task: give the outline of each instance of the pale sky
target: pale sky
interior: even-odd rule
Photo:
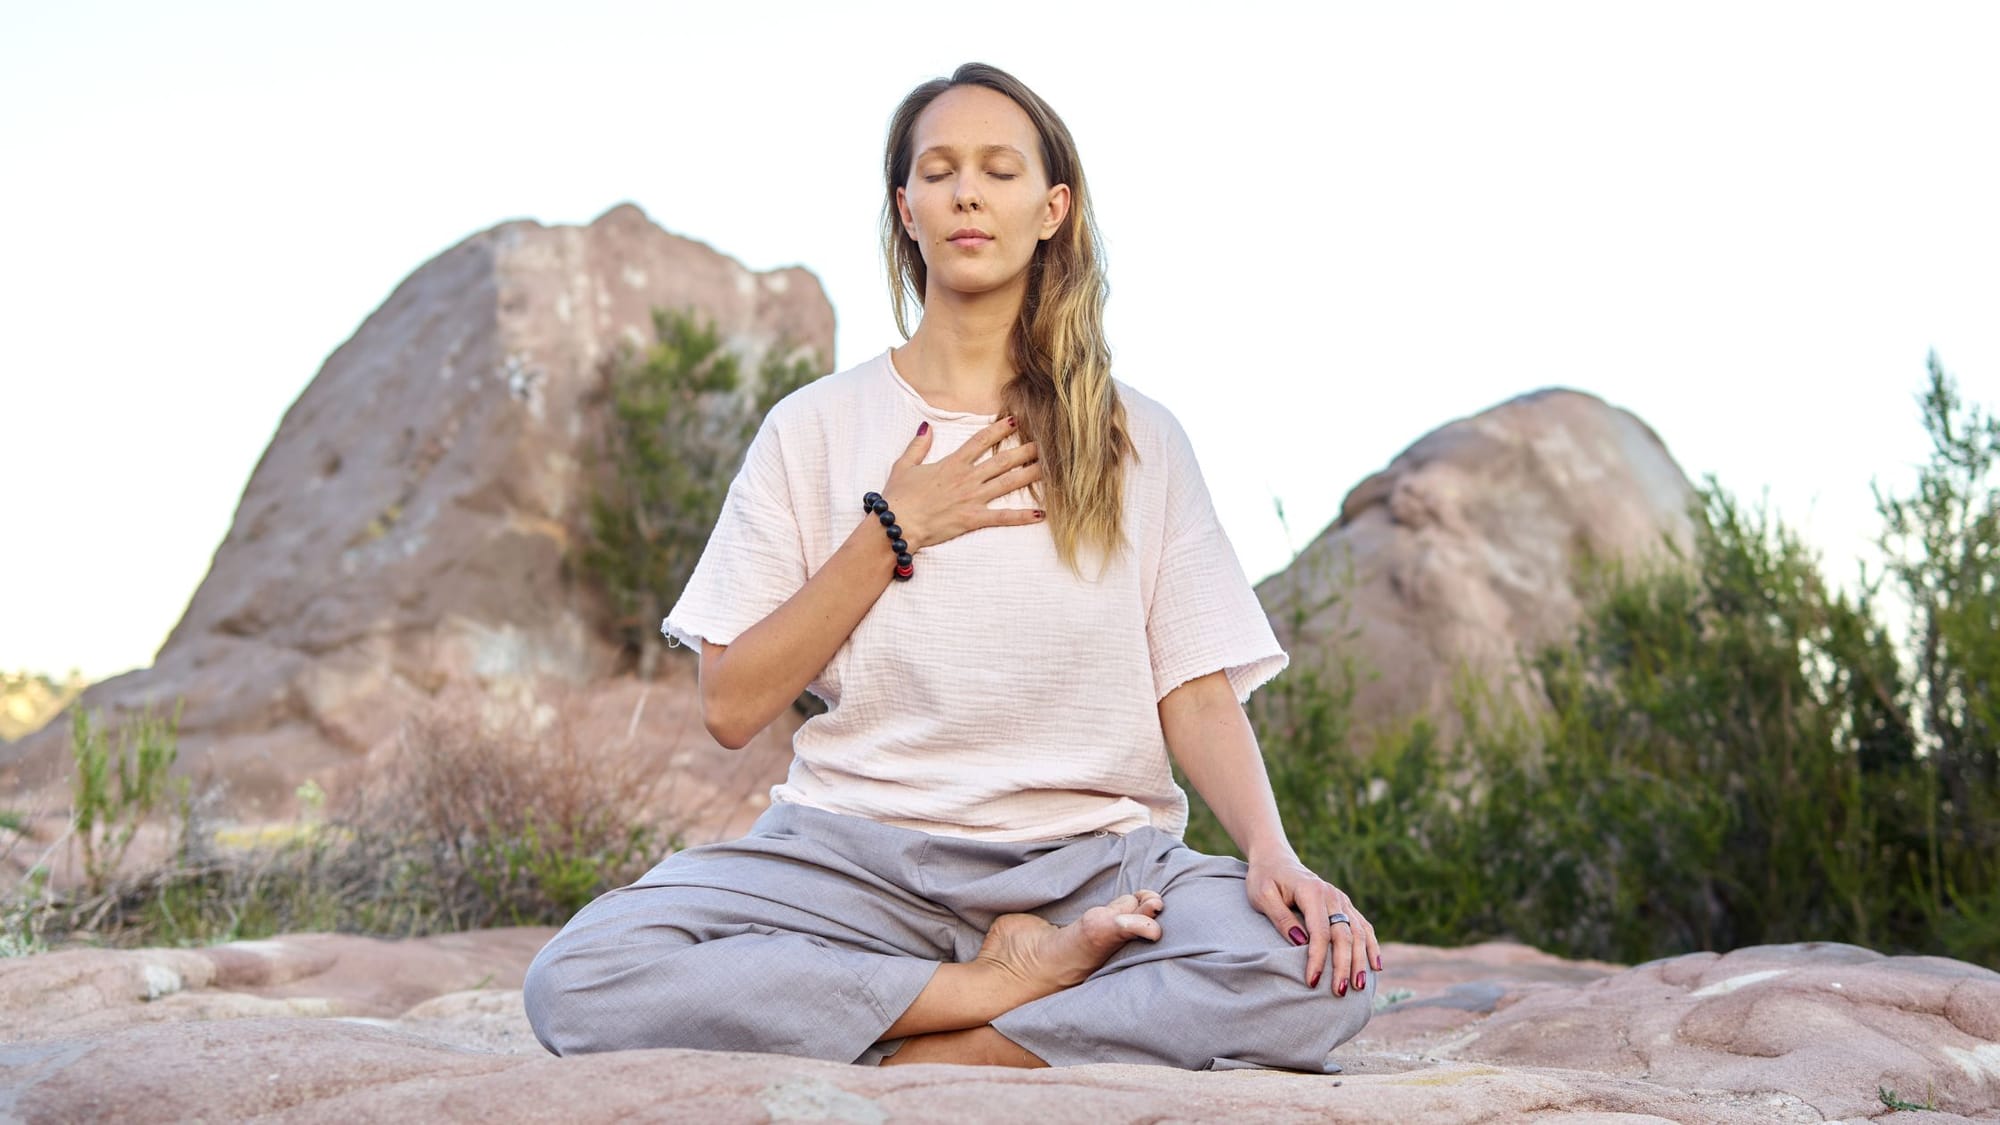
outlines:
[[[880,147],[889,112],[909,87],[971,58],[1007,67],[1052,101],[1078,139],[1108,245],[1116,374],[1174,410],[1191,434],[1225,525],[1253,580],[1281,567],[1335,515],[1346,491],[1435,426],[1544,385],[1576,386],[1636,412],[1660,433],[1687,472],[1770,501],[1848,575],[1873,525],[1870,480],[1901,484],[1925,450],[1914,400],[1932,347],[1975,399],[2000,407],[2000,5],[1747,3],[1062,5],[461,3],[190,3],[8,3],[0,17],[0,211],[9,221],[0,280],[0,455],[8,511],[0,557],[0,668],[106,675],[148,663],[196,588],[273,429],[328,355],[420,263],[474,232],[510,218],[582,224],[621,201],[758,269],[801,263],[822,278],[838,315],[837,365],[857,363],[896,341],[875,243]]]

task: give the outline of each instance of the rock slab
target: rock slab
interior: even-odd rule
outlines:
[[[519,977],[551,930],[522,928],[391,943],[336,935],[296,935],[205,950],[76,951],[0,961],[0,1116],[35,1122],[129,1119],[299,1121],[405,1120],[574,1121],[1045,1121],[1448,1122],[1489,1120],[1740,1122],[1859,1120],[1889,1115],[1877,1087],[1938,1107],[1926,1123],[2000,1118],[2000,974],[1947,959],[1885,956],[1846,945],[1806,944],[1689,955],[1631,968],[1563,960],[1508,942],[1452,950],[1390,944],[1377,1016],[1360,1038],[1335,1053],[1346,1073],[1327,1076],[1264,1072],[1193,1073],[1113,1064],[1028,1073],[952,1066],[861,1068],[774,1056],[660,1049],[556,1060],[534,1042],[521,1009]]]

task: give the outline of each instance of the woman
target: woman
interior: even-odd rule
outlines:
[[[719,742],[740,748],[808,688],[830,705],[797,732],[790,775],[748,837],[682,852],[582,910],[534,961],[525,987],[529,1014],[542,1043],[558,1054],[657,1046],[766,1051],[866,1063],[959,1062],[1033,1066],[1101,1061],[1322,1070],[1329,1050],[1366,1024],[1368,973],[1382,971],[1374,930],[1345,894],[1304,867],[1286,841],[1242,701],[1287,662],[1216,519],[1187,438],[1167,410],[1112,379],[1101,318],[1105,289],[1083,173],[1067,128],[1042,100],[1005,72],[973,63],[913,91],[891,120],[883,233],[905,345],[791,394],[764,421],[666,633],[699,649],[702,714]],[[1249,860],[1204,856],[1181,844],[1187,805],[1168,768],[1169,751]],[[909,332],[907,298],[923,309]]]

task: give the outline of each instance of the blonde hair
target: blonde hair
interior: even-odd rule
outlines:
[[[1102,319],[1108,288],[1102,266],[1102,253],[1078,151],[1066,126],[1051,107],[1019,80],[993,66],[968,62],[949,76],[918,85],[900,104],[891,120],[884,161],[887,196],[883,213],[882,236],[897,327],[906,340],[911,336],[910,303],[923,304],[928,271],[917,244],[901,227],[895,201],[896,190],[907,184],[912,168],[915,123],[922,111],[944,92],[958,86],[979,86],[1002,93],[1022,108],[1036,128],[1049,185],[1068,184],[1071,204],[1061,228],[1037,246],[1029,265],[1026,293],[1008,345],[1016,376],[1002,391],[1003,411],[1018,418],[1023,441],[1037,441],[1043,477],[1036,490],[1061,559],[1080,575],[1082,553],[1089,548],[1107,560],[1123,546],[1123,460],[1129,452],[1136,460],[1123,407],[1111,377],[1111,357]]]

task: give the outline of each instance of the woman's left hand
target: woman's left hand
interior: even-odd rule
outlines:
[[[1366,989],[1368,968],[1381,972],[1380,951],[1373,926],[1343,891],[1317,876],[1294,855],[1250,859],[1245,886],[1252,906],[1269,919],[1277,930],[1295,945],[1309,945],[1305,984],[1316,988],[1330,957],[1333,972],[1332,991],[1337,996],[1345,995],[1349,988]],[[1346,924],[1329,924],[1330,915],[1345,914]]]

